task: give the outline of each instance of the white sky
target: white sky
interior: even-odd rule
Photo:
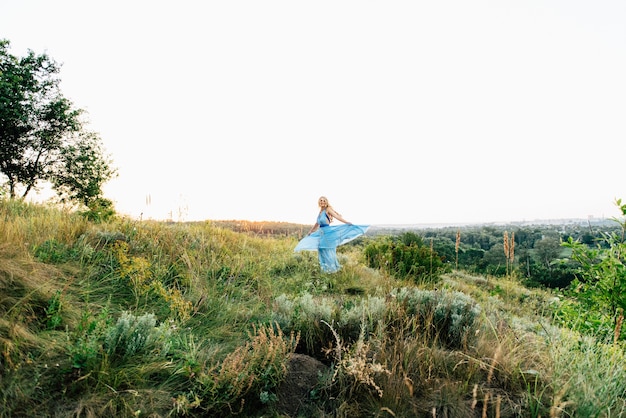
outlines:
[[[99,132],[120,176],[106,185],[106,197],[114,201],[119,212],[138,217],[175,220],[240,219],[314,223],[319,195],[326,195],[337,210],[354,223],[386,224],[487,222],[618,215],[613,199],[626,196],[624,157],[626,133],[626,2],[622,0],[567,0],[307,1],[99,1],[0,0],[0,38],[9,39],[13,55],[23,56],[27,49],[47,53],[61,64],[62,92],[78,107],[88,111],[89,129]]]

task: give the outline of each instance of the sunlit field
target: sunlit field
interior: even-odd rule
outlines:
[[[171,223],[120,219],[94,224],[78,214],[40,205],[0,201],[0,417],[206,417],[626,417],[626,359],[623,340],[610,341],[563,327],[554,319],[558,306],[569,301],[549,290],[523,287],[512,266],[506,277],[478,276],[451,267],[426,280],[398,279],[384,270],[367,266],[363,247],[381,237],[368,235],[338,249],[342,270],[334,275],[320,272],[315,253],[292,252],[307,225],[226,222]]]

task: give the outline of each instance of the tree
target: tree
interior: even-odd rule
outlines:
[[[61,94],[59,74],[60,66],[46,54],[37,55],[29,49],[25,57],[20,58],[9,54],[9,40],[0,40],[0,173],[5,177],[9,198],[25,197],[42,182],[50,182],[58,193],[88,206],[90,201],[100,196],[102,184],[111,178],[115,172],[111,167],[109,159],[103,156],[99,137],[85,130],[80,119],[83,110],[74,108],[72,103]]]
[[[82,203],[85,207],[91,207],[94,201],[102,195],[102,185],[115,174],[115,170],[111,168],[111,161],[103,154],[99,136],[92,132],[81,132],[74,141],[70,142],[60,150],[60,158],[59,163],[51,178],[57,192],[63,200],[69,200]]]
[[[547,236],[538,241],[535,242],[534,247],[535,253],[538,260],[541,263],[549,270],[551,268],[552,262],[558,258],[561,251],[561,244],[559,238],[554,236]]]

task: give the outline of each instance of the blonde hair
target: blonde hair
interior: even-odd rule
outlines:
[[[318,199],[318,206],[320,206],[320,210],[321,212],[322,208],[319,202],[321,199],[325,199],[327,204],[326,208],[332,210],[340,216],[340,214],[331,206],[329,201],[327,197],[323,196],[320,196]],[[326,211],[326,215],[328,219],[328,220],[330,224],[333,220],[333,218],[331,214]]]

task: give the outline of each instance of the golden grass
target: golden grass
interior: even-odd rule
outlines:
[[[27,250],[48,240],[53,239],[66,243],[72,242],[90,228],[89,222],[82,217],[72,212],[60,210],[56,208],[33,204],[6,201],[0,204],[0,236],[3,242],[10,243],[16,249]]]
[[[474,276],[457,270],[444,276],[430,296],[463,293],[481,306],[477,319],[453,344],[447,344],[434,315],[409,314],[407,306],[394,298],[396,289],[417,286],[364,266],[358,245],[342,247],[338,254],[344,268],[334,276],[320,273],[315,254],[293,254],[298,235],[265,236],[265,226],[238,233],[213,222],[181,224],[116,220],[96,226],[73,214],[44,207],[0,202],[0,289],[0,396],[0,417],[34,412],[36,404],[47,405],[44,414],[63,416],[134,416],[262,414],[272,416],[272,404],[260,404],[259,393],[268,396],[284,375],[286,360],[294,350],[319,356],[325,347],[330,356],[319,358],[333,366],[332,380],[319,386],[318,416],[418,416],[447,417],[588,416],[598,407],[615,417],[626,414],[624,391],[624,348],[617,339],[610,346],[550,324],[550,313],[555,300],[552,292],[524,288],[512,273],[505,278]],[[94,328],[105,334],[124,310],[137,316],[154,312],[160,323],[171,323],[172,340],[166,358],[153,351],[140,358],[111,360]],[[54,297],[59,297],[61,327],[48,329],[45,320]],[[90,355],[96,365],[89,369],[72,368],[72,353]],[[59,258],[45,262],[37,254],[49,242],[58,243]],[[303,328],[303,336],[272,323],[280,306],[286,324]],[[52,409],[59,383],[67,395],[61,409]],[[456,299],[441,297],[443,310]],[[52,360],[62,366],[47,367]]]

